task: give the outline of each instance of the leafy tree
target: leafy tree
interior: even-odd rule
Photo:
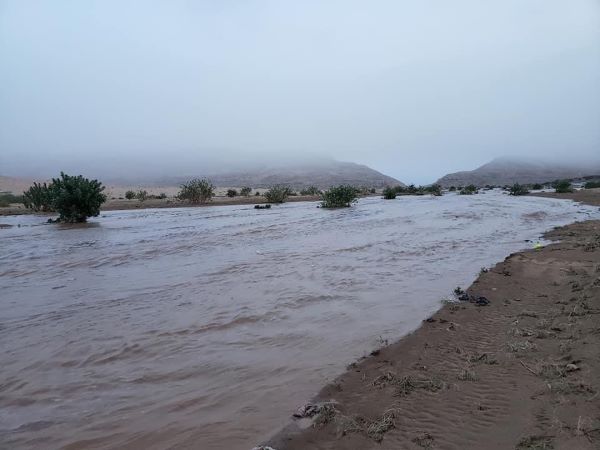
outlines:
[[[240,191],[240,195],[243,196],[248,197],[250,194],[252,189],[249,187],[242,187]]]
[[[393,187],[388,187],[390,186],[383,188],[383,198],[386,199],[390,200],[391,199],[395,199],[397,195],[397,192],[395,188]]]
[[[590,181],[586,183],[584,187],[585,189],[589,189],[600,188],[600,181]]]
[[[148,192],[145,190],[139,190],[135,195],[136,198],[141,202],[143,202],[147,200],[148,198]]]
[[[454,186],[450,186],[449,189],[450,192],[452,192],[456,191],[456,187]]]
[[[515,183],[509,190],[509,195],[518,196],[525,195],[529,194],[529,191],[525,185],[522,185],[518,183]]]
[[[324,208],[329,208],[350,207],[353,203],[357,201],[357,191],[355,187],[348,185],[339,185],[339,186],[331,188],[323,193],[321,206]]]
[[[228,189],[226,195],[231,198],[232,198],[238,195],[237,190],[233,189]]]
[[[61,172],[60,178],[53,179],[49,187],[52,206],[59,214],[59,221],[68,223],[85,222],[88,217],[94,217],[99,215],[100,211],[100,207],[106,200],[106,195],[102,193],[105,188],[99,180],[90,180],[81,176],[71,176]]]
[[[532,185],[532,189],[535,190],[540,190],[544,187],[541,184],[537,183],[536,183]]]
[[[264,195],[268,203],[282,203],[285,201],[292,191],[288,186],[280,185],[273,185],[269,189]]]
[[[158,196],[158,199],[165,199],[167,198],[167,194],[165,192],[161,192]]]
[[[195,178],[181,185],[179,195],[178,193],[178,198],[183,201],[187,201],[194,204],[205,203],[211,200],[214,195],[214,185],[207,179],[201,179]]]
[[[45,183],[41,184],[41,183],[34,182],[32,186],[23,194],[23,202],[26,208],[31,209],[36,212],[44,212],[53,211],[51,192],[51,185],[49,186]]]
[[[560,180],[555,183],[555,192],[558,193],[568,193],[573,192],[573,189],[570,181],[568,180]]]
[[[136,194],[133,190],[129,190],[125,192],[125,198],[129,200],[136,198]]]

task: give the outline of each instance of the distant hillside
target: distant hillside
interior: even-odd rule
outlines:
[[[353,163],[327,160],[310,163],[288,163],[288,165],[272,165],[233,171],[223,171],[216,173],[204,173],[200,170],[193,176],[209,178],[217,187],[239,187],[248,186],[254,189],[259,188],[265,188],[277,184],[283,184],[288,185],[295,189],[299,189],[313,185],[321,189],[325,189],[333,185],[346,184],[378,188],[388,185],[404,185],[401,182],[366,166]],[[136,177],[134,173],[131,178],[125,178],[97,177],[114,192],[120,191],[117,186],[157,188],[177,187],[192,176],[181,176],[170,174],[159,178],[155,177]],[[21,193],[31,185],[35,179],[0,176],[0,191],[10,191],[16,193]],[[35,178],[36,181],[49,181]]]
[[[549,182],[558,179],[577,178],[600,173],[600,162],[586,165],[574,165],[550,163],[506,158],[498,158],[472,171],[465,171],[448,174],[436,181],[444,187],[455,186],[461,186],[472,184],[479,186],[492,185],[505,185],[517,183],[525,184]]]
[[[253,188],[264,188],[277,184],[285,184],[297,189],[313,185],[323,189],[327,188],[333,185],[346,184],[379,188],[389,185],[404,185],[401,182],[366,166],[354,163],[334,161],[321,161],[317,163],[307,163],[276,166],[266,166],[238,171],[214,173],[198,173],[196,176],[207,177],[218,187],[234,187],[249,186]],[[188,178],[175,176],[162,178],[156,182],[162,185],[179,184]]]

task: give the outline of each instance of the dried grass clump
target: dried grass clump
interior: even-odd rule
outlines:
[[[554,449],[553,440],[553,436],[535,435],[526,437],[520,440],[516,447],[517,450],[549,450]]]
[[[321,427],[331,423],[334,419],[338,411],[333,404],[329,403],[324,403],[326,404],[321,405],[312,426]]]
[[[527,340],[525,341],[519,342],[507,343],[508,352],[519,353],[530,351],[537,351],[537,345]]]
[[[405,396],[417,389],[423,389],[428,391],[435,392],[445,388],[447,384],[438,379],[434,378],[429,379],[425,378],[417,378],[410,375],[399,377],[395,374],[389,372],[379,376],[373,381],[373,385],[380,388],[388,386],[392,386],[396,388],[395,396]]]
[[[473,371],[469,369],[463,369],[457,376],[458,379],[462,381],[478,381],[479,379],[478,375]]]

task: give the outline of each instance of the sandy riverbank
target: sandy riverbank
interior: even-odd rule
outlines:
[[[467,291],[473,298],[484,297],[491,302],[483,307],[469,301],[446,305],[412,334],[355,364],[318,394],[313,402],[325,404],[313,418],[296,419],[269,443],[276,450],[314,449],[415,449],[432,448],[455,449],[600,449],[600,221],[587,221],[552,230],[546,237],[557,242],[539,250],[513,254],[479,277]],[[600,204],[600,196],[588,197],[588,203]],[[579,192],[564,197],[581,201]]]
[[[215,197],[212,201],[201,204],[191,204],[179,201],[172,198],[162,199],[149,199],[142,202],[135,199],[131,200],[121,199],[111,199],[101,206],[101,211],[126,210],[140,209],[163,208],[197,207],[216,206],[247,205],[263,204],[267,202],[264,196],[251,196],[249,197]],[[39,214],[27,209],[22,204],[16,204],[9,207],[0,207],[0,216],[27,214]],[[286,202],[314,201],[319,201],[321,196],[302,196],[289,196]],[[48,213],[49,216],[55,216],[55,213]]]

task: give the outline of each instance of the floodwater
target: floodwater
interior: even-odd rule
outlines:
[[[0,230],[0,448],[140,448],[249,449],[287,423],[291,413],[354,360],[379,346],[382,339],[396,339],[416,328],[457,285],[468,286],[482,266],[489,266],[515,251],[533,246],[525,239],[537,239],[545,229],[599,215],[598,209],[560,200],[509,196],[494,192],[476,196],[404,197],[391,201],[367,197],[350,209],[322,210],[313,203],[290,203],[259,211],[247,206],[233,206],[108,212],[81,227],[44,224],[44,216],[1,217],[1,222],[20,226]]]

